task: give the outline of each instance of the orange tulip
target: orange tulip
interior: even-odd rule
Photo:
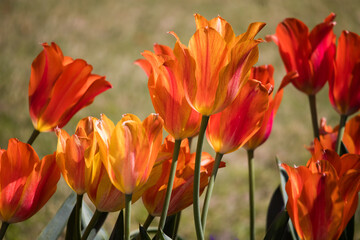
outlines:
[[[93,163],[96,151],[96,144],[94,132],[94,122],[98,119],[89,117],[80,120],[76,128],[75,134],[70,137],[66,131],[62,129],[57,129],[56,132],[58,139],[56,158],[57,163],[65,180],[71,189],[75,191],[79,195],[83,194],[87,191],[92,175],[99,169],[92,169],[96,166]]]
[[[358,90],[360,87],[360,50],[358,46],[360,45],[360,36],[353,32],[343,31],[338,41],[337,51],[336,54],[335,71],[334,78],[330,79],[329,84],[329,95],[330,101],[334,108],[339,114],[348,116],[356,112],[360,109],[360,93]]]
[[[186,99],[193,108],[204,116],[209,116],[223,110],[232,103],[248,79],[251,67],[255,64],[258,58],[258,45],[262,40],[254,40],[255,35],[260,31],[265,24],[263,23],[252,23],[246,32],[236,37],[230,24],[220,17],[217,17],[209,21],[198,14],[195,14],[196,30],[195,34],[191,37],[188,47],[182,44],[176,34],[172,33],[177,39],[178,44],[182,49],[181,54],[177,57],[179,62],[186,66],[185,70],[187,71],[183,83]]]
[[[287,74],[282,81],[278,90],[274,98],[272,93],[270,94],[269,99],[269,106],[262,121],[261,126],[257,132],[245,143],[244,148],[248,150],[253,150],[262,144],[267,140],[270,135],[272,128],[274,119],[281,102],[283,94],[283,88],[298,75],[294,72],[290,73],[292,74]],[[264,85],[269,85],[274,86],[274,82],[273,75],[274,69],[272,65],[264,65],[257,67],[253,67],[251,73],[250,78],[255,79],[259,81]]]
[[[269,97],[269,91],[273,91],[271,85],[267,88],[258,81],[254,80],[249,80],[245,85],[240,93],[231,105],[221,112],[210,116],[206,132],[207,138],[211,146],[218,153],[225,154],[236,150],[241,147],[257,132],[260,127],[266,111],[268,109]]]
[[[314,27],[314,29],[309,33],[308,27],[300,20],[293,18],[287,18],[277,26],[276,34],[267,37],[267,39],[272,40],[278,45],[281,56],[288,74],[295,71],[298,73],[298,77],[292,81],[293,85],[299,90],[308,95],[315,95],[325,84],[331,77],[333,72],[333,61],[335,54],[335,43],[336,37],[333,31],[335,14],[331,13],[323,22]]]
[[[55,156],[54,154],[46,156],[40,161],[38,156],[32,147],[28,144],[23,143],[14,138],[9,140],[8,149],[0,149],[0,217],[3,222],[12,223],[20,222],[29,218],[42,208],[49,199],[55,193],[60,176],[60,171],[56,165]]]
[[[340,158],[335,151],[323,149],[318,140],[315,138],[315,147],[313,156],[309,161],[306,167],[302,166],[293,168],[285,164],[281,164],[286,170],[289,176],[289,179],[286,185],[286,189],[289,199],[287,205],[288,212],[298,234],[301,239],[338,239],[345,228],[348,222],[354,214],[358,203],[358,192],[360,189],[360,155],[346,154]]]
[[[189,150],[187,139],[185,139],[181,144],[173,187],[169,206],[168,215],[172,215],[184,209],[192,204],[193,200],[193,189],[195,158],[195,153],[191,154]],[[173,137],[169,135],[166,139],[158,156],[157,163],[154,167],[150,177],[156,176],[160,176],[154,186],[150,187],[143,193],[142,198],[144,204],[149,213],[153,216],[160,216],[163,208],[165,197],[172,159],[171,155],[175,145]],[[200,193],[202,193],[208,183],[208,179],[211,174],[214,163],[214,159],[209,154],[204,152],[202,155],[201,163],[200,184]],[[224,167],[226,165],[222,162],[220,167]]]
[[[155,110],[164,119],[164,128],[176,139],[183,139],[195,136],[199,130],[201,119],[201,115],[190,107],[186,99],[182,84],[183,79],[188,78],[189,72],[186,68],[188,67],[176,56],[181,56],[181,49],[177,41],[174,50],[166,46],[155,44],[154,47],[154,53],[147,51],[142,53],[146,60],[138,60],[136,63],[142,67],[149,77],[148,84],[151,99]]]
[[[104,134],[98,133],[97,136],[101,158],[111,180],[115,187],[125,194],[131,194],[140,189],[147,181],[156,158],[161,146],[162,138],[162,132],[163,120],[156,114],[150,114],[142,123],[136,115],[129,114],[125,114],[121,120],[117,124],[109,137]],[[96,124],[97,132],[101,132],[104,127],[103,121]]]
[[[46,42],[42,44],[44,49],[35,59],[32,64],[30,81],[29,86],[29,103],[30,115],[35,129],[41,132],[52,131],[57,127],[61,128],[66,125],[73,115],[83,108],[91,103],[97,95],[112,87],[110,83],[105,80],[105,78],[91,73],[93,67],[81,59],[74,60],[69,57],[64,57],[60,48],[53,42],[50,47]]]

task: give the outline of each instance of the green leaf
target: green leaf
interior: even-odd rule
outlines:
[[[173,240],[169,237],[160,229],[160,234],[159,232],[157,233],[161,235],[159,235],[159,239],[162,240]]]
[[[56,214],[50,221],[40,234],[37,240],[58,239],[61,234],[63,231],[71,213],[75,205],[76,199],[76,195],[75,193],[71,193],[67,198],[59,209]]]
[[[96,228],[93,228],[89,235],[87,239],[90,240],[94,239],[95,240],[105,240],[109,238],[108,235],[104,229],[102,227],[98,232]],[[82,214],[81,219],[83,223],[84,226],[87,226],[89,223],[94,213],[93,212],[85,202],[83,202],[82,210]]]
[[[139,232],[141,239],[142,240],[151,240],[151,238],[148,234],[144,227],[143,228],[140,224],[139,226]]]
[[[276,161],[279,168],[280,174],[280,181],[281,191],[284,203],[286,204],[288,200],[288,198],[285,187],[289,177],[286,171],[281,165],[282,162],[276,156]],[[290,218],[288,222],[289,230],[290,232],[293,240],[298,240],[299,238],[293,225],[291,220]]]
[[[287,212],[288,211],[282,210],[277,216],[271,225],[265,236],[264,240],[277,240],[282,239],[282,237],[288,225],[287,225],[289,220],[289,216]]]

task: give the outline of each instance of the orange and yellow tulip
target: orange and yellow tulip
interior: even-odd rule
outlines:
[[[293,18],[288,18],[278,24],[275,34],[267,37],[268,40],[272,40],[278,45],[281,56],[288,74],[292,74],[295,70],[298,74],[298,77],[292,81],[293,85],[299,90],[308,95],[315,95],[325,84],[331,77],[333,73],[333,64],[335,53],[335,45],[336,37],[333,31],[335,14],[331,13],[323,22],[314,27],[310,34],[308,27],[300,20]]]
[[[78,195],[82,195],[87,191],[92,175],[98,170],[92,168],[95,166],[93,163],[96,151],[96,143],[94,131],[94,122],[98,119],[90,117],[88,117],[79,121],[74,135],[70,136],[64,129],[57,129],[56,133],[58,137],[58,141],[56,155],[56,160],[59,167],[65,180],[71,189],[75,191]]]
[[[54,154],[46,156],[40,161],[38,156],[32,147],[28,144],[23,143],[14,138],[9,140],[8,149],[0,149],[0,218],[3,222],[12,223],[20,222],[29,218],[39,211],[51,197],[55,193],[60,176],[60,172],[57,166]]]
[[[287,74],[282,81],[278,90],[274,98],[272,93],[270,94],[269,99],[269,106],[262,121],[261,126],[257,132],[245,143],[244,148],[248,150],[253,150],[255,149],[266,141],[270,135],[272,128],[274,119],[281,102],[283,94],[283,89],[293,78],[298,75],[294,72],[290,73],[292,74]],[[264,65],[252,68],[250,78],[255,79],[259,81],[264,85],[269,85],[274,86],[274,81],[273,77],[274,69],[272,65]]]
[[[163,121],[159,115],[155,114],[149,115],[142,123],[137,116],[131,114],[125,114],[122,118],[116,125],[111,133],[110,138],[104,134],[100,134],[104,127],[103,120],[96,124],[97,132],[100,132],[97,136],[101,157],[110,179],[116,188],[125,194],[132,194],[143,186],[147,181],[161,146]]]
[[[272,91],[273,86],[267,86],[267,88],[258,81],[256,80],[249,80],[242,89],[240,93],[231,105],[221,112],[210,116],[206,132],[206,134],[208,141],[214,150],[218,153],[224,154],[232,152],[243,146],[258,130],[260,127],[269,103],[269,91]]]
[[[173,187],[169,206],[168,215],[174,214],[184,209],[193,203],[193,188],[195,160],[195,153],[191,154],[189,150],[187,139],[184,139],[181,144]],[[175,144],[173,137],[169,135],[162,146],[162,149],[159,153],[158,158],[151,174],[150,179],[154,176],[160,176],[155,184],[147,189],[143,194],[142,197],[143,202],[150,215],[155,216],[159,216],[161,215],[167,189],[168,181],[172,159],[172,153]],[[208,183],[208,179],[211,174],[214,163],[214,159],[207,153],[203,152],[201,161],[200,186],[200,193],[202,193]],[[222,162],[220,167],[224,167],[226,165]]]
[[[57,127],[62,128],[79,110],[92,103],[95,97],[106,90],[112,87],[110,83],[106,81],[104,77],[97,75],[91,73],[93,67],[81,59],[74,60],[66,56],[64,57],[60,48],[54,42],[50,46],[46,43],[42,43],[43,50],[35,59],[32,64],[29,88],[29,103],[30,115],[35,129],[41,132],[53,131]]]
[[[141,54],[146,58],[135,62],[142,67],[149,77],[148,83],[148,87],[153,105],[155,110],[164,120],[164,128],[176,139],[183,139],[195,136],[199,130],[201,119],[201,115],[190,107],[186,99],[182,83],[183,79],[186,79],[190,73],[183,61],[177,57],[181,56],[181,49],[177,41],[174,50],[166,46],[155,44],[154,47],[154,52],[146,51]]]
[[[315,149],[312,157],[308,162],[307,167],[303,166],[293,168],[285,164],[281,164],[286,170],[289,176],[289,179],[286,185],[286,190],[288,197],[287,210],[298,234],[301,239],[310,239],[319,240],[338,239],[349,221],[354,214],[358,203],[358,193],[360,189],[360,159],[359,155],[351,154],[345,154],[340,158],[335,151],[323,149],[318,140],[315,138]]]
[[[198,112],[205,116],[209,116],[223,110],[233,102],[248,79],[251,68],[257,61],[258,57],[258,44],[263,40],[254,40],[255,35],[264,27],[265,23],[251,23],[246,32],[238,36],[235,35],[230,24],[219,16],[209,21],[200,15],[195,13],[196,30],[195,34],[191,37],[188,47],[182,44],[176,34],[172,33],[177,39],[178,44],[182,50],[177,58],[184,65],[189,73],[186,73],[183,83],[186,98],[190,105]]]
[[[358,46],[360,45],[360,36],[355,33],[344,30],[339,38],[336,54],[334,77],[329,80],[329,95],[330,101],[336,111],[342,115],[348,116],[356,112],[360,109],[360,93],[358,90],[360,87],[360,50]]]

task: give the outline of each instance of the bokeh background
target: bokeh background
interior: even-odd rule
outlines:
[[[219,15],[231,23],[234,30],[237,35],[245,31],[249,23],[259,21],[267,23],[266,27],[257,35],[262,38],[275,32],[277,24],[288,17],[294,17],[303,21],[311,29],[331,12],[335,12],[337,24],[334,29],[338,37],[343,29],[360,33],[360,9],[358,0],[304,0],[300,1],[284,0],[220,0],[216,1],[194,0],[173,1],[169,0],[137,0],[131,1],[117,0],[82,0],[78,1],[68,0],[0,0],[0,148],[7,148],[8,139],[14,137],[26,142],[33,130],[28,111],[28,83],[30,75],[30,67],[33,60],[42,49],[40,42],[56,42],[67,56],[84,59],[94,67],[93,73],[104,75],[114,85],[112,89],[97,97],[92,105],[80,111],[65,128],[68,132],[73,133],[77,122],[82,118],[91,115],[97,117],[103,112],[116,123],[124,113],[134,113],[142,119],[154,111],[150,99],[147,88],[147,77],[139,67],[132,63],[141,57],[140,53],[145,50],[151,50],[154,42],[174,47],[175,39],[166,32],[173,31],[177,33],[183,43],[187,43],[195,29],[193,14],[198,13],[210,19]],[[309,145],[312,139],[311,124],[307,97],[292,86],[285,88],[283,101],[276,117],[272,134],[268,141],[255,152],[256,194],[256,235],[258,240],[264,238],[266,212],[272,193],[279,183],[279,176],[275,160],[276,155],[284,162],[291,164],[305,164],[310,155],[303,146]],[[207,228],[207,239],[210,234],[217,239],[248,239],[249,233],[248,214],[248,197],[247,162],[245,150],[241,149],[224,157],[227,167],[219,171],[209,212]],[[28,221],[10,226],[6,239],[33,239],[38,235],[71,191],[62,180],[59,184],[57,192],[43,210]],[[261,43],[260,48],[260,57],[257,65],[274,64],[276,87],[286,73],[275,43]],[[319,117],[326,117],[329,123],[335,126],[338,122],[338,117],[328,101],[326,85],[318,96],[318,107]],[[43,133],[33,144],[40,157],[56,151],[56,137],[54,133]],[[184,211],[179,231],[181,236],[186,239],[195,239],[192,216],[192,207]],[[134,204],[132,229],[136,229],[138,223],[143,223],[147,214],[140,201]],[[115,222],[116,214],[111,214],[105,226],[109,231]],[[213,154],[211,148],[206,144],[205,149]],[[359,228],[356,239],[360,238]]]

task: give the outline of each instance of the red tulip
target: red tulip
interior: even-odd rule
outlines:
[[[333,32],[335,14],[331,13],[324,21],[325,22],[319,24],[309,33],[308,27],[304,23],[297,19],[293,18],[287,18],[277,26],[276,34],[268,37],[268,39],[271,39],[278,45],[280,53],[288,74],[295,71],[298,73],[298,77],[292,81],[293,85],[299,90],[309,95],[315,95],[332,76],[333,70],[333,61],[335,53],[335,43],[336,37]]]
[[[269,90],[272,91],[272,86],[270,85],[268,89],[258,81],[254,80],[249,80],[242,89],[240,93],[231,105],[221,112],[210,116],[206,132],[208,141],[212,147],[217,153],[225,154],[236,150],[241,147],[258,131],[260,127],[269,103]]]
[[[272,93],[270,94],[269,99],[269,106],[264,116],[262,121],[261,126],[257,132],[245,143],[244,148],[249,150],[253,150],[262,144],[267,140],[270,135],[272,128],[274,119],[281,102],[283,94],[283,88],[298,75],[294,72],[293,72],[286,75],[282,81],[278,90],[274,98]],[[273,75],[274,69],[272,65],[263,65],[265,66],[253,67],[250,76],[251,79],[255,79],[259,81],[264,85],[269,85],[274,86],[274,82]]]
[[[60,171],[56,165],[55,156],[54,154],[46,156],[40,161],[38,156],[32,147],[28,144],[23,143],[16,139],[9,139],[8,150],[0,149],[0,217],[3,222],[12,223],[20,222],[29,218],[41,209],[55,192],[60,178]]]
[[[180,43],[179,38],[174,34],[181,49],[181,56],[178,57],[179,61],[186,66],[186,71],[189,71],[183,81],[186,99],[195,110],[205,116],[209,116],[223,110],[232,103],[248,79],[251,67],[255,64],[258,58],[258,50],[257,46],[262,40],[254,40],[255,35],[260,31],[265,24],[263,23],[252,23],[246,32],[236,37],[230,24],[220,17],[217,17],[209,21],[198,14],[195,15],[196,29],[195,34],[191,37],[188,47]]]
[[[346,31],[343,31],[339,39],[336,53],[335,72],[334,77],[329,82],[329,95],[330,101],[334,108],[339,114],[348,116],[356,112],[360,109],[360,51],[359,47],[360,43],[360,36],[354,33]]]
[[[61,128],[66,125],[73,115],[83,108],[91,103],[97,95],[112,87],[110,83],[105,80],[105,78],[91,73],[93,67],[81,59],[74,60],[69,57],[64,57],[60,48],[53,42],[50,47],[47,43],[42,44],[44,49],[35,59],[32,64],[30,81],[29,86],[29,103],[30,115],[35,129],[41,132],[52,131],[57,127]]]
[[[166,46],[155,44],[154,49],[155,53],[148,51],[142,53],[146,60],[138,60],[136,63],[142,67],[149,77],[148,84],[151,99],[155,110],[164,119],[164,128],[176,139],[183,139],[197,135],[199,130],[201,119],[201,115],[190,107],[186,99],[182,83],[183,79],[186,78],[189,73],[186,68],[186,66],[178,56],[181,56],[181,49],[178,43],[176,43],[174,50]]]
[[[190,154],[188,143],[186,139],[182,141],[182,144],[180,150],[172,192],[169,206],[168,215],[174,214],[184,209],[193,203],[193,185],[194,177],[195,153]],[[153,216],[159,216],[161,215],[165,197],[172,159],[172,152],[174,148],[174,139],[169,135],[162,146],[162,149],[159,153],[158,158],[151,174],[150,178],[157,177],[158,179],[154,185],[150,187],[143,193],[142,198],[144,204],[149,213]],[[207,153],[203,153],[201,161],[200,186],[200,193],[202,193],[208,183],[208,179],[211,174],[214,163],[214,159]],[[222,163],[220,167],[224,167],[225,163]]]
[[[318,140],[315,138],[315,147],[313,156],[309,161],[306,167],[302,166],[293,168],[285,164],[281,164],[286,170],[289,176],[289,179],[286,185],[286,191],[289,198],[287,205],[288,212],[298,234],[301,239],[338,239],[345,228],[348,222],[354,214],[358,203],[358,192],[360,189],[360,155],[346,154],[340,158],[335,151],[323,149]]]

